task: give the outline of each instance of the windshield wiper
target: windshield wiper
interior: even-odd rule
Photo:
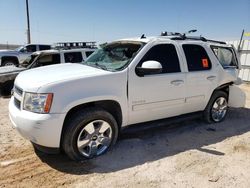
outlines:
[[[97,67],[98,67],[104,70],[108,70],[107,67],[96,62],[94,65]]]

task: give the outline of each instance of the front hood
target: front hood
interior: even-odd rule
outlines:
[[[18,75],[15,81],[15,84],[19,87],[25,91],[33,92],[37,92],[37,90],[41,87],[51,83],[60,82],[76,79],[87,77],[92,77],[100,75],[109,74],[110,74],[110,72],[96,68],[81,64],[75,63],[66,63],[64,64],[52,65],[33,69],[22,72]]]
[[[0,56],[7,54],[18,54],[18,51],[12,50],[0,50]]]
[[[20,72],[24,70],[26,70],[26,68],[22,67],[8,66],[3,66],[5,67],[0,67],[0,75],[5,75],[6,74],[16,72],[14,73],[19,72]]]

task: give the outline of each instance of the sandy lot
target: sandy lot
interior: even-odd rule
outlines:
[[[80,163],[70,161],[64,154],[56,155],[48,155],[40,153],[35,153],[33,148],[29,141],[23,139],[11,126],[8,116],[8,109],[7,107],[9,99],[0,98],[0,187],[143,187],[250,187],[250,85],[243,85],[242,87],[246,91],[248,99],[245,108],[237,109],[231,109],[226,120],[222,123],[208,125],[199,119],[190,120],[176,124],[174,128],[169,128],[165,126],[147,130],[124,133],[112,151],[98,158]]]

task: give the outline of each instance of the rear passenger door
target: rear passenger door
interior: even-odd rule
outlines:
[[[186,97],[185,102],[184,113],[186,113],[204,110],[209,99],[214,89],[217,85],[217,74],[209,57],[205,47],[197,44],[183,44],[182,47],[184,55],[186,59],[187,67],[188,71],[186,75]]]

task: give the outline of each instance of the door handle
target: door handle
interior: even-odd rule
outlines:
[[[207,80],[211,81],[215,80],[216,76],[209,76],[208,75]]]
[[[182,80],[174,80],[170,82],[172,83],[170,84],[177,86],[184,83],[184,81]]]

